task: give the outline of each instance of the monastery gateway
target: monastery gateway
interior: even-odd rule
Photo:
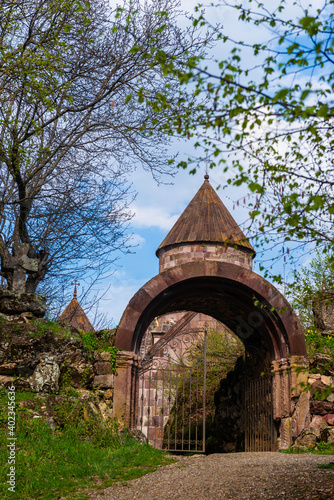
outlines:
[[[209,182],[209,176],[205,175],[204,183],[158,248],[156,254],[159,259],[159,273],[144,285],[131,299],[122,316],[117,332],[115,344],[121,351],[118,356],[118,374],[115,378],[114,399],[114,413],[128,427],[141,430],[154,445],[170,450],[191,451],[205,451],[205,353],[200,361],[201,366],[188,365],[186,358],[176,361],[188,344],[200,340],[203,346],[206,320],[224,324],[244,343],[249,376],[238,397],[244,400],[243,410],[237,410],[243,421],[240,431],[243,450],[265,451],[288,448],[309,422],[309,393],[302,390],[308,376],[308,366],[304,336],[298,319],[284,296],[270,283],[252,270],[255,251]],[[199,429],[199,419],[204,427]]]

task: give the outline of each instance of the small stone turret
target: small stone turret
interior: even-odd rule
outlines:
[[[78,330],[84,332],[94,332],[94,329],[82,308],[79,303],[77,299],[77,287],[79,284],[75,279],[75,283],[71,283],[75,286],[73,298],[69,304],[65,309],[58,319],[59,322],[69,323],[72,326]]]
[[[204,183],[174,225],[155,253],[159,259],[159,272],[192,261],[210,260],[227,262],[241,266],[251,270],[255,251],[209,182],[209,177],[206,173]]]

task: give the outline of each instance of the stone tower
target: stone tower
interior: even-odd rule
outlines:
[[[255,251],[209,182],[209,177],[206,173],[204,183],[174,225],[155,253],[159,259],[159,272],[192,261],[220,261],[232,263],[252,270],[252,260],[255,255]]]

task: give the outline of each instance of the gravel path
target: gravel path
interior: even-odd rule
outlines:
[[[240,499],[257,500],[261,499],[276,500],[334,500],[334,471],[317,469],[317,465],[332,462],[334,456],[324,456],[308,454],[296,455],[290,455],[278,453],[238,453],[234,454],[214,454],[206,456],[178,457],[178,461],[172,464],[160,467],[156,472],[148,474],[140,478],[123,483],[118,483],[103,490],[92,493],[89,499],[120,500],[163,500]]]

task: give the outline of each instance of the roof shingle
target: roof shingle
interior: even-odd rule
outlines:
[[[202,242],[206,242],[224,244],[241,247],[250,251],[255,255],[255,251],[207,179],[210,177],[206,174],[204,183],[186,208],[156,251],[158,258],[160,250],[167,247],[176,246],[189,243]]]

